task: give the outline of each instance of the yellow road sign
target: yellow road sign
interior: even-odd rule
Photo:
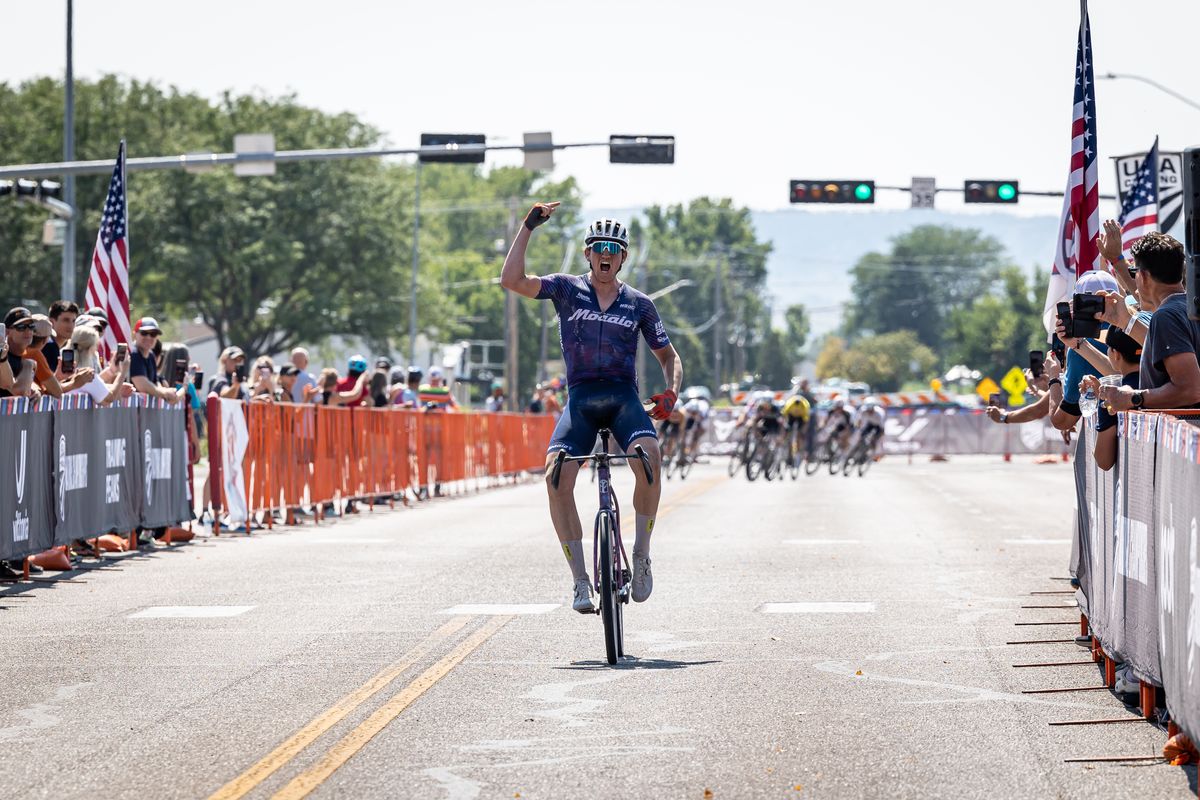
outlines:
[[[1024,394],[1028,384],[1021,369],[1017,367],[1013,367],[1001,380],[1001,386],[1010,394],[1009,401],[1010,405],[1020,405],[1024,403]]]
[[[1000,392],[1000,387],[990,377],[986,377],[975,386],[975,392],[986,402],[991,395]]]

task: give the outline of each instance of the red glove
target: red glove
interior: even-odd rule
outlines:
[[[653,406],[649,411],[649,415],[656,420],[663,420],[667,419],[677,403],[678,397],[677,393],[671,389],[666,389],[664,393],[653,395],[651,399]]]

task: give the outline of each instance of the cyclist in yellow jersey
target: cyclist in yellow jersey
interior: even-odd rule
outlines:
[[[806,398],[797,393],[792,395],[785,401],[782,412],[787,426],[787,431],[790,443],[790,453],[798,453],[802,448],[804,440],[803,436],[811,414],[811,406]]]

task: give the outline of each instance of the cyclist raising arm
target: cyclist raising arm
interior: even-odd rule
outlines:
[[[553,461],[559,451],[578,457],[592,452],[600,428],[609,428],[623,451],[631,454],[639,443],[651,461],[652,484],[640,469],[632,469],[636,482],[633,502],[636,514],[636,537],[632,552],[633,574],[631,597],[636,602],[644,602],[653,591],[649,547],[660,495],[660,455],[655,430],[639,398],[635,364],[639,332],[662,367],[667,390],[653,397],[652,417],[664,420],[674,408],[682,382],[682,365],[651,299],[616,278],[628,255],[628,232],[621,223],[607,218],[590,224],[583,248],[590,267],[587,275],[554,274],[539,278],[525,273],[525,255],[532,232],[552,215],[560,203],[536,203],[528,214],[505,259],[500,282],[504,288],[529,298],[553,301],[559,317],[560,341],[567,368],[568,398],[548,448],[546,473],[551,518],[574,578],[573,608],[582,613],[592,613],[591,586],[586,569],[582,527],[573,492],[580,463],[564,463],[557,489],[550,482]]]

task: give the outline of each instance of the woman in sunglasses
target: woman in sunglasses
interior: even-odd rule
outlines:
[[[628,230],[613,218],[592,221],[585,236],[584,253],[589,269],[585,275],[556,274],[540,277],[525,274],[525,255],[533,230],[550,218],[560,203],[538,203],[530,210],[505,259],[500,282],[504,288],[529,298],[553,301],[559,317],[560,341],[567,369],[568,398],[553,435],[547,454],[547,477],[560,450],[577,457],[593,452],[599,428],[609,428],[623,451],[631,454],[639,444],[650,458],[654,480],[649,482],[641,469],[631,469],[636,481],[633,503],[636,511],[636,537],[632,552],[633,574],[631,598],[636,602],[644,602],[652,592],[649,547],[660,495],[659,450],[655,430],[638,396],[636,361],[639,333],[660,363],[667,389],[653,396],[652,417],[665,419],[675,405],[682,382],[682,367],[652,300],[616,278],[628,256]],[[551,517],[574,580],[573,608],[583,614],[593,611],[582,540],[583,534],[573,492],[580,463],[566,462],[562,467],[558,488],[548,484]]]

